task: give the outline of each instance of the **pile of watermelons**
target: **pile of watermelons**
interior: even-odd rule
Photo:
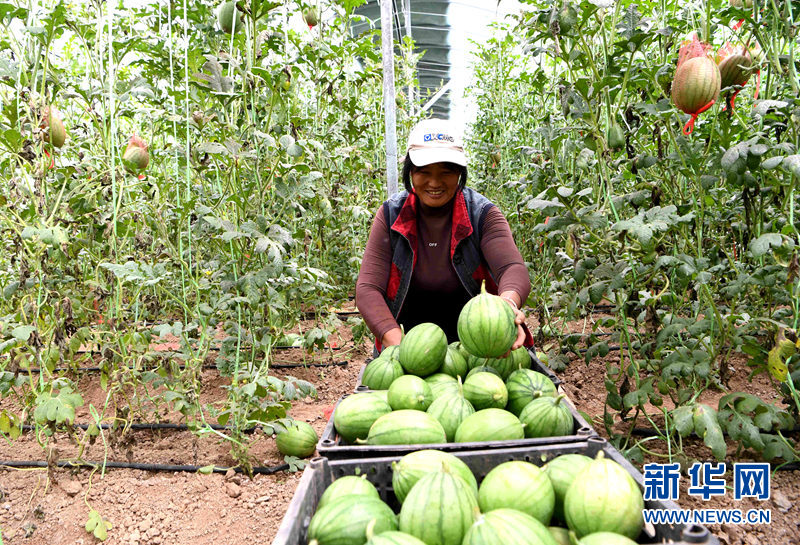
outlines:
[[[574,433],[574,418],[549,377],[530,369],[532,360],[524,347],[508,352],[516,339],[517,329],[511,307],[497,296],[482,293],[469,301],[460,314],[458,328],[460,341],[448,345],[444,331],[434,323],[425,323],[414,327],[403,338],[400,345],[387,347],[378,358],[367,364],[361,383],[374,391],[352,395],[342,400],[334,414],[334,425],[340,437],[347,443],[364,442],[371,445],[495,441],[570,435]]]
[[[567,545],[572,541],[579,545],[632,545],[642,530],[644,502],[640,489],[629,473],[617,463],[604,457],[602,451],[595,460],[579,454],[566,454],[553,459],[541,467],[522,461],[505,462],[493,468],[479,485],[468,466],[454,455],[434,450],[422,450],[406,455],[393,465],[392,488],[399,507],[397,515],[389,505],[380,499],[377,489],[363,476],[348,476],[337,479],[324,491],[308,529],[309,545],[539,545]]]

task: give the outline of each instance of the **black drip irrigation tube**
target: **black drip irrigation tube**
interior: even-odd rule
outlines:
[[[74,353],[78,354],[102,355],[102,351],[93,349],[85,349],[83,350],[79,350]],[[299,346],[290,346],[287,345],[283,346],[273,346],[271,350],[287,350],[300,349],[305,347]],[[337,351],[342,350],[342,347],[336,346],[325,346],[319,351]],[[221,347],[217,346],[213,346],[206,349],[210,352],[217,352],[221,351]],[[164,353],[175,352],[169,350],[156,350],[155,353]],[[242,347],[241,351],[248,351],[253,347]]]
[[[67,461],[59,461],[53,464],[60,468],[123,469],[134,469],[148,471],[183,472],[195,472],[209,470],[214,473],[226,473],[231,469],[238,473],[243,473],[242,469],[238,467],[205,466],[191,465],[154,464],[140,463],[113,462]],[[47,468],[52,466],[45,461],[13,460],[0,460],[0,467],[20,469],[29,468]],[[276,466],[268,467],[252,467],[252,474],[272,474],[290,469],[289,463]]]
[[[207,424],[189,427],[187,424],[169,423],[132,423],[126,428],[134,430],[157,431],[163,430],[172,431],[193,431],[208,428],[219,431],[231,431],[235,429],[230,426],[224,426],[213,424]],[[122,429],[127,427],[122,425],[117,426],[113,426],[109,424],[100,424],[99,429],[108,430],[114,428]],[[260,426],[255,426],[250,428],[246,428],[240,431],[248,434],[253,433],[257,430],[263,428]],[[32,431],[38,428],[37,426],[26,424],[22,426],[23,431]],[[73,424],[72,427],[87,430],[91,424]]]
[[[285,369],[294,368],[317,367],[346,367],[350,362],[345,360],[343,361],[328,363],[309,363],[305,364],[301,363],[289,364],[274,364],[269,366],[270,369]],[[64,372],[73,371],[81,373],[84,372],[101,372],[103,369],[99,367],[81,367],[77,368],[62,367],[58,368],[54,368],[52,372]],[[20,369],[18,372],[32,374],[41,372],[41,368],[35,368],[31,369]],[[203,365],[202,368],[208,370],[217,369],[217,365]],[[159,369],[160,367],[148,367],[139,369],[143,371]],[[178,369],[184,370],[187,366],[181,365]],[[136,370],[129,367],[128,370]]]

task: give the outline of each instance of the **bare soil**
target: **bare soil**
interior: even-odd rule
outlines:
[[[211,474],[110,469],[104,474],[84,469],[5,469],[0,470],[0,527],[5,544],[90,544],[98,541],[83,529],[91,507],[113,524],[106,543],[132,545],[147,544],[206,545],[271,543],[300,479],[300,473],[284,471],[270,475]],[[800,498],[800,472],[779,470],[772,476],[772,499],[762,502],[751,499],[735,502],[731,493],[705,502],[687,494],[688,477],[682,477],[679,505],[685,509],[704,508],[771,509],[772,523],[767,526],[726,525],[711,527],[724,545],[800,544],[800,520],[797,503]],[[231,466],[234,462],[228,443],[213,435],[199,437],[189,432],[163,431],[131,431],[118,438],[109,433],[107,448],[99,439],[82,453],[82,459],[149,463]],[[339,349],[311,358],[300,350],[284,350],[275,358],[283,363],[349,361],[346,366],[274,369],[271,374],[308,380],[317,387],[318,397],[293,404],[292,417],[306,421],[321,435],[331,409],[341,395],[353,391],[360,368],[372,351],[367,343],[355,347],[345,325],[335,341]],[[618,360],[619,354],[612,352],[603,360],[594,360],[588,366],[578,357],[560,374],[564,390],[579,409],[591,416],[597,432],[607,437],[602,421],[605,393],[605,365]],[[66,434],[57,435],[50,444],[57,452],[44,450],[29,431],[13,443],[0,441],[0,460],[39,460],[74,457],[79,450]],[[743,362],[734,360],[730,391],[745,391],[778,402],[775,388],[763,374],[750,382]],[[284,463],[272,437],[257,431],[247,437],[254,465],[271,467]],[[228,380],[208,368],[200,373],[200,398],[204,404],[225,399]],[[86,405],[104,406],[107,396],[95,374],[76,377]],[[684,440],[684,451],[692,460],[713,461],[710,452],[698,439]],[[149,406],[147,397],[141,401],[145,411],[163,421],[180,422],[180,415]],[[648,441],[646,461],[663,462],[666,445]],[[706,390],[700,400],[714,407],[723,391]],[[731,447],[728,462],[757,459],[753,452],[738,453]],[[586,326],[582,321],[566,324],[566,330],[581,332]],[[632,423],[615,421],[614,430],[625,430]],[[84,408],[75,420],[83,423],[89,415]],[[0,408],[17,408],[8,400],[2,400]],[[167,338],[160,349],[175,349]],[[161,392],[152,391],[151,398],[156,399]],[[536,326],[535,319],[529,318],[529,325]]]

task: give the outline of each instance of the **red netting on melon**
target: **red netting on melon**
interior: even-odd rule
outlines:
[[[700,41],[696,33],[692,32],[687,39],[682,42],[679,52],[677,67],[679,68],[686,60],[697,57],[708,56],[711,46]]]

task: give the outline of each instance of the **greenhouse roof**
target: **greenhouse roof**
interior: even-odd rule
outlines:
[[[411,35],[415,42],[416,51],[424,54],[418,64],[418,78],[422,96],[433,97],[446,86],[445,92],[430,106],[434,115],[445,117],[461,117],[465,108],[463,93],[471,77],[470,54],[474,47],[473,42],[481,43],[486,41],[491,34],[490,24],[503,19],[507,14],[519,12],[520,4],[515,0],[504,0],[497,2],[490,0],[410,0],[410,11]],[[393,28],[395,39],[399,41],[406,35],[405,4],[408,0],[392,0],[394,17]],[[355,12],[369,19],[374,28],[380,28],[380,3],[376,0],[370,0]],[[355,23],[352,31],[358,34],[368,29],[367,23]]]

